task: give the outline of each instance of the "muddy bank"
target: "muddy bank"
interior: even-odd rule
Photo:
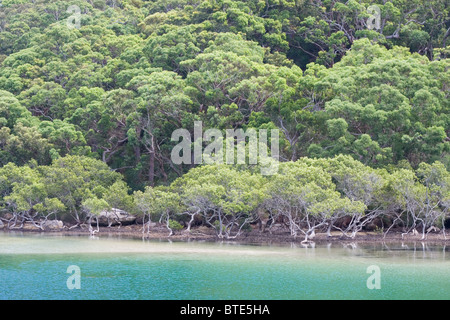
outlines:
[[[94,236],[99,237],[121,237],[145,239],[185,241],[193,240],[200,241],[229,241],[258,244],[295,243],[301,243],[304,238],[302,236],[294,237],[290,235],[288,231],[264,232],[254,229],[244,232],[240,236],[231,239],[219,238],[211,228],[205,227],[200,227],[192,228],[189,233],[184,230],[176,232],[168,238],[169,232],[164,226],[155,226],[151,228],[149,233],[142,231],[142,226],[135,224],[119,227],[100,227],[99,232]],[[408,234],[402,237],[402,232],[398,230],[396,231],[391,231],[385,236],[379,232],[367,232],[361,231],[353,238],[343,236],[341,232],[335,231],[330,238],[326,233],[317,233],[312,242],[317,243],[346,242],[356,242],[360,243],[367,242],[380,242],[425,241],[428,243],[439,243],[443,244],[450,243],[450,230],[446,230],[445,237],[442,231],[438,233],[429,233],[426,239],[422,240],[421,234],[417,235]],[[84,236],[91,236],[87,226],[83,226],[70,229],[66,228],[59,230],[46,231],[21,229],[14,230],[2,229],[6,232],[31,232],[35,233],[39,232],[63,235]]]

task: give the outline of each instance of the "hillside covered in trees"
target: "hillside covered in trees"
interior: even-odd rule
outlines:
[[[70,224],[80,225],[103,210],[118,208],[140,216],[143,223],[160,220],[170,229],[190,230],[193,224],[209,226],[221,237],[230,238],[239,234],[255,221],[283,220],[290,235],[308,237],[318,231],[338,230],[351,237],[377,219],[384,233],[397,227],[406,232],[417,229],[424,235],[431,230],[444,230],[450,216],[449,59],[449,0],[412,1],[394,0],[256,0],[241,1],[219,0],[83,0],[65,1],[35,0],[1,0],[0,8],[0,215],[2,223],[10,228],[21,228],[26,221],[38,224],[47,219],[60,219]],[[174,131],[183,127],[193,133],[195,121],[201,121],[204,129],[276,129],[280,131],[279,152],[281,162],[277,174],[263,177],[255,165],[199,165],[177,164],[171,161],[171,153],[177,142],[170,139]],[[378,13],[376,28],[371,25],[374,12]],[[345,227],[337,223],[344,217],[350,217]]]

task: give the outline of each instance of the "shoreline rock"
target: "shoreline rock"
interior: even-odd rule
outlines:
[[[44,229],[53,230],[61,230],[64,228],[64,224],[63,221],[59,220],[46,220],[42,225],[42,226]]]
[[[109,211],[102,211],[99,216],[94,216],[93,215],[91,225],[97,225],[97,218],[100,226],[108,226],[106,227],[121,225],[127,225],[132,224],[136,221],[136,217],[123,210],[115,208],[113,208]]]
[[[13,230],[35,231],[46,232],[56,231],[60,231],[64,229],[64,225],[63,221],[59,220],[45,220],[47,221],[33,223],[29,221],[25,222],[22,228],[16,229]],[[43,230],[38,226],[40,226],[45,230]]]

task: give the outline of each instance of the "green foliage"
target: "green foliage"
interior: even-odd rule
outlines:
[[[418,1],[367,1],[221,0],[95,1],[4,0],[0,9],[0,173],[1,202],[4,209],[25,221],[63,213],[79,223],[84,221],[86,211],[95,212],[102,206],[119,207],[166,223],[169,229],[177,229],[176,222],[199,211],[205,224],[217,227],[218,236],[231,237],[247,227],[257,211],[270,202],[273,209],[288,216],[285,206],[292,206],[293,232],[306,232],[343,214],[372,214],[373,208],[391,205],[430,226],[447,213],[446,176],[450,165],[449,114],[448,5],[444,0]],[[280,158],[287,163],[280,166],[280,174],[268,179],[258,175],[252,166],[207,166],[175,165],[170,159],[174,143],[170,138],[174,129],[185,128],[192,133],[194,121],[202,121],[204,128],[229,129],[280,129]],[[80,28],[68,27],[74,14],[66,10],[71,4],[80,7]],[[373,4],[380,8],[380,29],[369,28]],[[307,231],[294,227],[304,223],[304,217],[315,217],[315,224]],[[433,211],[422,205],[426,198],[440,208]]]
[[[183,229],[183,227],[178,221],[170,219],[169,222],[169,227],[174,230],[178,231]]]
[[[93,198],[89,198],[83,201],[82,204],[83,209],[87,211],[90,214],[95,216],[99,216],[101,212],[110,209],[108,203],[103,199],[99,199],[95,197]]]
[[[333,156],[340,153],[349,154],[369,165],[376,167],[406,159],[416,168],[420,162],[431,162],[446,156],[450,146],[444,131],[447,126],[447,101],[443,90],[441,77],[432,70],[439,65],[447,65],[448,61],[430,61],[423,57],[411,54],[405,50],[397,47],[391,50],[372,44],[366,39],[355,41],[351,52],[332,68],[316,76],[313,86],[319,103],[329,120],[326,120],[327,130],[322,132],[325,136],[320,143],[323,148],[321,152],[317,147],[311,150],[315,155],[326,156]]]
[[[180,178],[174,181],[171,187],[176,193],[180,194],[180,201],[184,208],[183,211],[198,211],[204,218],[206,223],[215,228],[219,237],[232,237],[238,235],[243,227],[248,223],[254,219],[253,215],[261,203],[265,196],[265,189],[263,177],[258,174],[252,174],[247,171],[239,171],[227,165],[205,165],[191,170]],[[238,230],[233,230],[236,223]]]

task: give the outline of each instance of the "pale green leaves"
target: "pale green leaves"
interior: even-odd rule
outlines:
[[[82,204],[83,209],[87,211],[90,214],[95,216],[99,216],[103,211],[110,209],[110,207],[108,203],[103,199],[99,199],[95,197],[93,198],[89,198],[83,201]]]

